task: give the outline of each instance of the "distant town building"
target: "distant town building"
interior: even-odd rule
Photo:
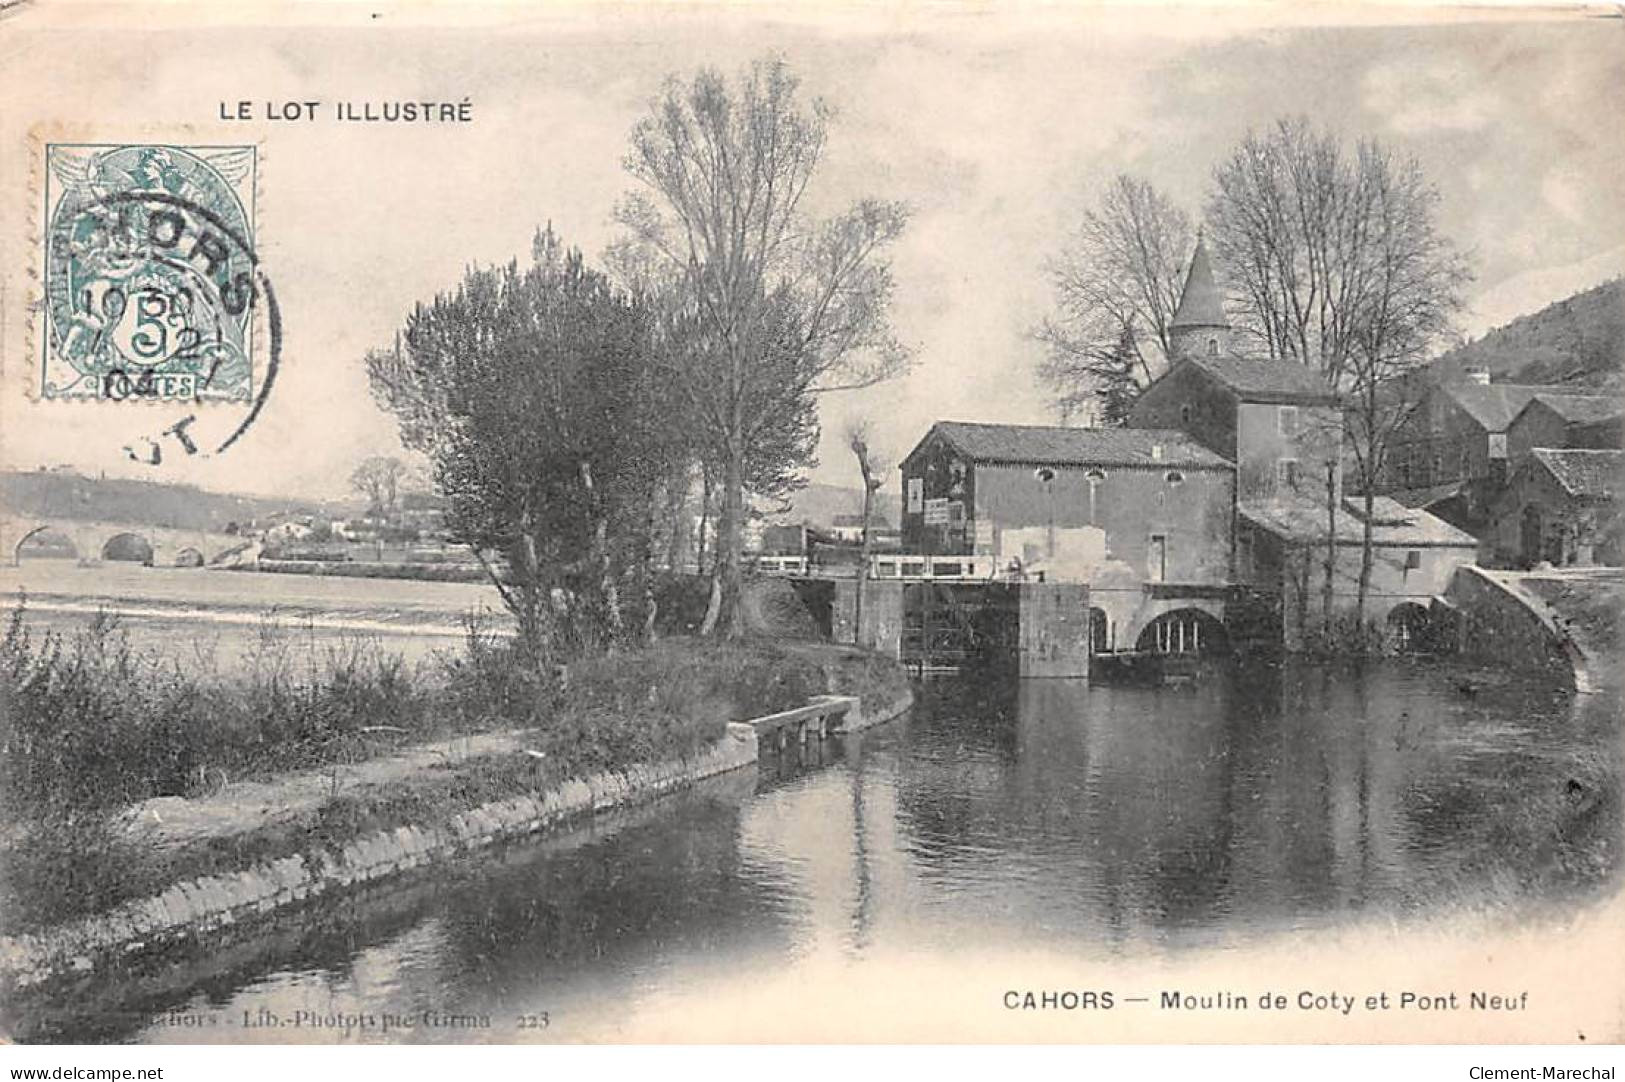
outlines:
[[[1413,384],[1417,400],[1393,433],[1378,490],[1409,506],[1423,507],[1472,534],[1482,534],[1488,523],[1491,504],[1508,480],[1508,431],[1514,419],[1536,395],[1563,393],[1562,387],[1492,383],[1487,372],[1474,370],[1466,379],[1438,385]]]
[[[1556,566],[1602,564],[1618,565],[1622,562],[1621,521],[1617,500],[1621,487],[1621,472],[1625,467],[1625,450],[1535,448],[1522,458],[1509,484],[1494,504],[1491,526],[1485,540],[1494,561],[1523,567],[1545,562]]]

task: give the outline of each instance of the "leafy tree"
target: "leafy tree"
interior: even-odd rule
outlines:
[[[893,285],[883,251],[901,235],[907,217],[902,205],[865,198],[826,221],[814,222],[804,212],[803,199],[823,154],[830,111],[820,102],[800,105],[797,80],[781,61],[756,62],[731,87],[718,71],[703,69],[687,81],[673,79],[632,132],[625,167],[644,189],[626,197],[617,214],[629,233],[626,259],[667,283],[674,305],[667,355],[703,460],[714,467],[720,494],[714,603],[705,623],[733,637],[741,634],[742,542],[747,492],[789,488],[812,451],[817,392],[873,385],[902,371],[908,355],[890,333],[887,315]]]
[[[533,243],[533,266],[470,269],[459,286],[411,313],[400,349],[370,354],[368,364],[374,394],[399,420],[403,443],[429,456],[451,536],[473,548],[518,622],[522,640],[540,663],[561,653],[610,648],[629,635],[622,586],[649,573],[651,511],[657,493],[689,451],[683,433],[669,421],[667,382],[654,363],[653,319],[647,305],[586,264],[578,250],[566,250],[550,227]],[[494,552],[505,556],[505,573],[487,557]]]
[[[406,471],[404,465],[398,458],[387,456],[373,456],[365,459],[355,468],[350,477],[350,484],[353,490],[369,500],[369,512],[385,517],[393,516],[397,508],[399,484]]]

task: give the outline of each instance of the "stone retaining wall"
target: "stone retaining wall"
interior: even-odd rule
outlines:
[[[1569,635],[1557,625],[1546,605],[1533,595],[1505,581],[1495,573],[1471,566],[1458,568],[1444,595],[1457,614],[1458,647],[1463,656],[1523,672],[1539,672],[1570,683],[1578,694],[1592,691],[1592,683],[1586,656]]]
[[[912,707],[914,700],[912,689],[905,689],[901,696],[892,702],[880,706],[872,710],[866,708],[860,699],[850,710],[843,719],[838,732],[843,733],[855,732],[889,722],[899,717]]]
[[[0,986],[24,988],[64,974],[89,972],[123,955],[217,931],[323,895],[388,877],[502,841],[539,832],[599,810],[646,801],[709,777],[751,765],[758,759],[755,732],[748,724],[730,723],[725,736],[700,755],[648,766],[636,766],[569,781],[545,793],[518,796],[467,811],[438,826],[407,825],[358,838],[309,860],[300,854],[266,862],[243,871],[201,877],[175,884],[159,895],[123,904],[108,912],[33,935],[0,938]]]

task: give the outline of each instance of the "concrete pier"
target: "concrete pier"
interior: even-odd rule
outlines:
[[[861,616],[861,627],[855,625],[858,615],[856,579],[836,579],[832,623],[832,638],[835,642],[855,645],[894,658],[900,657],[903,620],[903,582],[865,580]]]
[[[1022,583],[1019,597],[1019,673],[1022,678],[1088,678],[1090,654],[1089,586],[1083,584],[1061,583]]]

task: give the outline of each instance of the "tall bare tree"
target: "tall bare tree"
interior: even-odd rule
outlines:
[[[1414,160],[1396,160],[1384,148],[1368,143],[1359,147],[1357,164],[1362,206],[1369,225],[1369,254],[1344,377],[1349,458],[1364,507],[1356,616],[1363,626],[1374,560],[1373,525],[1376,487],[1387,468],[1387,455],[1403,424],[1422,405],[1422,385],[1408,377],[1436,347],[1449,340],[1471,272],[1453,243],[1439,233],[1432,212],[1439,198]]]
[[[672,351],[674,381],[687,397],[693,420],[720,458],[721,503],[717,534],[717,607],[712,621],[731,637],[741,634],[742,541],[750,456],[766,435],[807,415],[812,395],[829,390],[869,386],[902,372],[909,356],[891,333],[887,314],[893,286],[884,251],[902,234],[908,214],[900,204],[865,198],[822,223],[809,220],[802,204],[825,147],[830,110],[821,102],[800,104],[797,80],[781,60],[756,62],[731,85],[716,70],[701,70],[687,81],[673,79],[632,133],[624,166],[646,189],[627,196],[617,213],[635,244],[680,287],[691,329],[685,348]]]
[[[1372,139],[1357,143],[1350,154],[1333,133],[1315,130],[1304,118],[1288,118],[1261,133],[1250,133],[1216,171],[1207,213],[1216,252],[1229,283],[1240,291],[1237,320],[1261,341],[1270,356],[1313,366],[1345,397],[1340,440],[1366,502],[1356,619],[1362,624],[1374,554],[1372,520],[1374,489],[1391,439],[1408,409],[1399,378],[1446,338],[1470,275],[1460,250],[1439,231],[1436,219],[1438,196],[1415,159],[1400,158]],[[1334,527],[1329,525],[1325,616],[1329,624]],[[1338,486],[1327,484],[1328,518],[1334,520]]]
[[[1169,325],[1177,308],[1193,237],[1190,217],[1144,179],[1121,173],[1108,185],[1097,208],[1086,213],[1063,251],[1046,264],[1055,297],[1055,311],[1033,333],[1047,348],[1039,371],[1062,415],[1098,408],[1106,423],[1120,424],[1138,390],[1166,369],[1170,345]]]
[[[871,554],[871,531],[875,496],[884,485],[883,470],[872,449],[872,424],[866,417],[849,422],[846,432],[849,447],[857,460],[863,484],[860,551],[854,621],[855,642],[861,646],[863,605]]]

